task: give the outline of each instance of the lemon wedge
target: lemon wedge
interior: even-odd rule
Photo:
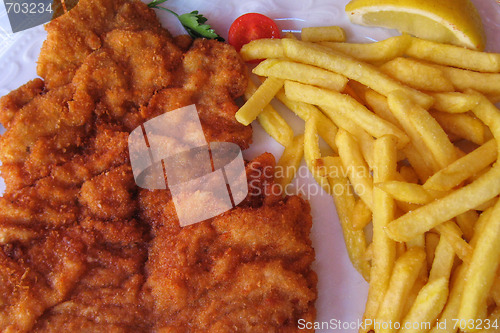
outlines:
[[[346,5],[345,9],[350,19],[354,23],[363,25],[384,27],[398,30],[421,38],[439,42],[452,44],[483,51],[485,44],[485,35],[480,16],[473,4],[468,0],[352,0]]]

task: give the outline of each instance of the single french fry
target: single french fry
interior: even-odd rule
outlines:
[[[405,302],[425,262],[425,252],[421,248],[415,247],[406,251],[401,257],[396,260],[387,291],[379,308],[376,318],[377,321],[382,323],[397,322],[401,322],[401,317]],[[393,325],[386,325],[381,327],[378,332],[382,333],[397,332]]]
[[[261,59],[274,58],[284,58],[284,53],[283,48],[281,43],[281,39],[256,39],[242,46],[240,53],[241,56],[244,61],[248,61]]]
[[[372,218],[372,213],[368,206],[365,204],[363,200],[357,200],[355,206],[353,210],[352,221],[353,228],[358,230],[362,229],[368,225],[371,222]]]
[[[416,104],[411,110],[410,117],[410,121],[416,130],[421,136],[423,140],[433,155],[440,168],[444,168],[456,160],[457,156],[455,148],[445,132],[431,115],[425,110]]]
[[[425,330],[424,324],[434,322],[442,310],[447,300],[448,294],[448,279],[444,278],[440,278],[428,282],[420,291],[408,313],[402,321],[401,330],[398,332],[411,333],[421,332]]]
[[[500,54],[476,51],[461,47],[413,37],[409,46],[406,50],[406,54],[413,57],[433,62],[438,64],[482,72],[500,72]]]
[[[371,63],[381,62],[385,62],[403,55],[411,42],[411,37],[406,34],[399,36],[391,37],[381,41],[372,43],[350,43],[328,42],[321,42],[320,44],[327,47],[355,58],[359,60]]]
[[[396,245],[385,233],[385,227],[394,217],[394,200],[381,190],[374,188],[373,229],[372,254],[372,267],[370,275],[371,279],[369,287],[368,296],[364,316],[364,320],[368,319],[373,322],[379,309],[380,304],[388,287],[394,262],[396,258]],[[391,136],[385,136],[376,140],[374,147],[375,167],[373,176],[375,181],[380,182],[388,181],[395,178],[396,170],[396,147],[395,138]],[[364,331],[368,331],[373,327],[364,327]]]
[[[328,179],[324,176],[320,174],[316,167],[317,166],[317,162],[321,157],[319,145],[319,139],[317,129],[317,118],[313,115],[308,118],[305,123],[304,140],[304,158],[306,162],[308,168],[317,182],[323,189],[326,193],[331,193],[329,184]]]
[[[455,113],[464,113],[469,111],[479,103],[480,99],[476,96],[475,96],[453,91],[454,92],[450,92],[430,93],[430,94],[434,99],[434,104],[431,106],[435,109],[442,112]]]
[[[346,86],[348,79],[343,76],[333,72],[313,66],[281,59],[268,59],[263,61],[253,69],[253,73],[260,76],[270,77],[274,77],[285,80],[290,80],[338,91],[342,91]]]
[[[471,177],[482,170],[486,168],[497,159],[498,144],[492,139],[481,146],[442,169],[429,178],[424,184],[424,188],[445,191],[450,190],[460,184],[465,180]]]
[[[473,71],[451,67],[436,65],[443,73],[447,79],[451,81],[457,90],[462,91],[469,89],[473,89],[487,95],[500,95],[500,73],[481,73]]]
[[[281,115],[273,108],[269,105],[267,105],[257,118],[258,122],[267,133],[280,144],[285,147],[289,145],[293,139],[293,131],[291,128]]]
[[[363,230],[357,230],[352,227],[352,211],[355,205],[355,200],[351,186],[347,178],[344,176],[346,171],[343,168],[342,163],[339,157],[329,157],[322,158],[324,166],[325,165],[338,171],[330,173],[333,177],[328,177],[330,186],[332,189],[332,194],[338,216],[342,227],[344,239],[349,257],[356,270],[363,276],[366,281],[370,281],[370,266],[368,261],[366,260],[365,255],[367,249],[366,238]]]
[[[286,121],[281,116],[270,104],[267,104],[257,118],[259,122],[265,131],[279,143],[285,147],[290,144],[293,138],[293,131]],[[250,79],[249,81],[244,96],[246,100],[250,99],[253,94],[257,91],[257,87]]]
[[[448,238],[442,236],[438,238],[438,243],[435,249],[434,256],[429,274],[429,281],[438,280],[436,279],[444,278],[448,281],[450,278],[454,262],[455,256],[455,252]],[[433,233],[428,233],[431,235],[437,235]]]
[[[395,79],[400,81],[409,86],[415,89],[426,91],[439,92],[450,92],[454,91],[454,87],[451,81],[446,78],[440,69],[435,67],[410,58],[398,57],[384,64],[379,67],[384,73]]]
[[[436,226],[435,229],[440,233],[441,237],[446,238],[451,245],[457,255],[461,260],[465,262],[469,262],[472,255],[473,250],[471,246],[466,242],[462,238],[462,233],[460,229],[454,222],[450,221],[446,221]]]
[[[375,187],[379,188],[391,196],[393,199],[410,203],[421,204],[425,204],[433,200],[433,196],[420,185],[396,180],[393,180],[385,182],[375,184]]]
[[[440,236],[437,234],[432,232],[429,232],[425,233],[425,245],[426,257],[428,269],[430,271],[432,267],[433,263],[436,253],[436,249],[440,240]],[[453,254],[455,253],[452,250]]]
[[[484,144],[486,135],[485,131],[485,127],[483,123],[477,119],[465,113],[454,114],[436,111],[431,111],[430,113],[447,133],[455,135],[459,137],[470,141],[479,145]]]
[[[477,239],[471,261],[466,274],[465,278],[467,282],[464,288],[457,318],[466,321],[472,319],[474,320],[478,318],[478,311],[485,302],[489,291],[493,283],[500,259],[500,246],[498,246],[498,240],[500,237],[500,220],[498,217],[500,213],[500,201],[492,209],[491,216],[478,232]],[[460,328],[463,330],[470,327]]]
[[[257,89],[255,92],[246,102],[236,113],[235,116],[237,121],[246,126],[250,124],[254,120],[258,117],[259,114],[263,112],[264,107],[269,104],[276,94],[283,86],[283,80],[278,79],[274,78],[267,78]]]
[[[350,119],[364,129],[368,133],[377,138],[389,134],[398,137],[398,146],[402,147],[408,143],[408,137],[398,128],[392,124],[376,116],[350,96],[333,91],[320,88],[291,81],[285,81],[285,94],[291,99],[320,106],[329,116],[328,112],[332,110]]]
[[[317,129],[319,134],[328,145],[330,147],[337,153],[337,148],[335,142],[335,137],[338,129],[336,125],[329,119],[317,108],[313,105],[301,102],[293,101],[287,98],[283,90],[280,90],[276,96],[277,99],[303,120],[306,121],[312,114],[317,120]]]
[[[341,42],[345,41],[346,37],[344,29],[338,26],[323,26],[321,27],[310,27],[302,28],[301,33],[301,40],[307,42],[321,42],[326,41]]]
[[[320,45],[286,39],[282,43],[286,57],[301,62],[336,72],[361,83],[386,96],[391,92],[397,90],[404,90],[419,104],[426,108],[430,107],[433,103],[433,97],[403,85],[384,74],[376,68],[366,63],[361,62],[351,57],[342,54]]]
[[[281,156],[276,165],[275,170],[275,178],[277,183],[283,191],[284,195],[287,192],[283,190],[292,182],[295,177],[296,172],[300,166],[301,161],[303,157],[304,147],[304,135],[297,135],[288,146],[286,146]]]
[[[336,142],[343,165],[348,175],[349,180],[353,185],[355,191],[370,209],[373,210],[373,181],[371,177],[369,168],[362,156],[359,146],[351,134],[341,128],[337,134]]]
[[[474,227],[474,234],[472,238],[469,243],[473,248],[475,248],[483,229],[488,222],[491,217],[493,212],[493,208],[496,206],[497,202],[494,203],[496,204],[488,208],[480,214],[478,219]]]

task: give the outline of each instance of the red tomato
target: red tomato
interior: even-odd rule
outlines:
[[[253,40],[264,38],[280,38],[280,31],[275,22],[267,16],[256,13],[247,13],[237,18],[232,24],[228,33],[228,41],[238,52],[243,45]]]

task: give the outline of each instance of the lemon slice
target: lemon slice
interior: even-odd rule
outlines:
[[[377,26],[395,29],[422,38],[434,41],[468,47],[472,49],[483,50],[485,45],[485,35],[480,16],[473,4],[468,0],[352,0],[346,5],[345,9],[350,19],[353,23],[370,26]]]

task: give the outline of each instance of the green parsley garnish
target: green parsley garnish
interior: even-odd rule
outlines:
[[[168,0],[155,0],[148,4],[148,7],[158,9],[164,10],[172,14],[177,17],[180,22],[189,35],[193,38],[202,38],[215,39],[221,41],[225,40],[217,34],[208,24],[204,24],[208,19],[197,11],[194,11],[180,15],[169,9],[159,6],[161,4]]]

